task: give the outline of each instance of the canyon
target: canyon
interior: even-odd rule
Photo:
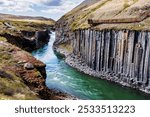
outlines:
[[[78,97],[82,99],[149,99],[150,89],[150,16],[150,1],[144,0],[86,0],[63,16],[56,22],[49,18],[40,17],[20,16],[0,14],[0,99],[56,99],[60,100],[69,99],[78,99]],[[52,40],[49,44],[51,37],[52,35]],[[127,88],[125,88],[130,86],[131,90]]]
[[[50,37],[50,33],[54,30],[54,27],[55,21],[51,19],[47,19],[40,17],[41,18],[34,17],[16,16],[12,15],[0,14],[0,48],[0,99],[3,100],[31,100],[48,99],[46,100],[55,99],[73,99],[73,97],[59,91],[53,89],[49,89],[46,85],[46,69],[45,71],[46,64],[38,60],[32,56],[30,52],[37,49],[42,47],[49,42]]]

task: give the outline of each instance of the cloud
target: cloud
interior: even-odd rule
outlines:
[[[1,1],[0,4],[1,5],[4,3]]]
[[[15,12],[19,12],[24,10],[27,11],[31,11],[35,10],[33,8],[33,6],[39,6],[43,7],[46,6],[44,7],[49,6],[60,6],[62,1],[63,0],[0,0],[0,6],[1,4],[0,9],[3,10],[9,10],[7,11],[11,10],[15,10]]]
[[[47,9],[41,10],[42,12],[51,14],[62,13],[63,14],[69,11],[79,4],[81,1],[79,0],[73,0],[75,1],[67,0],[61,0],[61,2],[59,6],[52,6]]]
[[[61,0],[47,0],[43,2],[45,4],[43,5],[52,6],[60,6],[61,4]]]

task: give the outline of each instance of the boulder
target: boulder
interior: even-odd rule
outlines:
[[[24,65],[24,69],[29,70],[35,69],[34,68],[34,67],[32,63],[25,63]]]

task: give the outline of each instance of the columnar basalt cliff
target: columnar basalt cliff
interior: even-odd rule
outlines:
[[[107,0],[95,1],[89,4],[89,0],[85,1],[84,2],[61,18],[56,24],[56,41],[54,45],[56,51],[61,53],[66,54],[66,62],[71,66],[75,68],[80,71],[93,76],[115,82],[120,84],[124,86],[132,87],[147,93],[150,93],[150,36],[149,23],[150,19],[149,14],[150,3],[146,0],[144,5],[142,0],[133,0],[129,1],[119,0]],[[67,54],[63,51],[67,50],[68,45],[71,46],[72,50],[70,53]],[[61,44],[67,45],[66,47],[60,49]],[[145,13],[144,18],[140,18],[141,13]],[[137,16],[138,20],[133,21]],[[120,19],[124,19],[122,23]],[[96,24],[95,26],[94,21]]]
[[[91,68],[96,71],[100,74],[107,77],[111,77],[110,80],[114,81],[114,78],[116,81],[116,77],[127,85],[129,85],[133,87],[148,91],[149,93],[150,85],[149,79],[150,77],[150,45],[149,47],[150,41],[150,32],[148,31],[118,30],[120,31],[114,30],[105,30],[99,31],[87,29],[86,30],[82,30],[78,29],[80,30],[75,31],[75,37],[73,43],[73,53],[78,56],[82,58],[87,65]]]

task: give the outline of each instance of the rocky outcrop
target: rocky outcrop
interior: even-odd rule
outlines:
[[[50,31],[48,30],[45,30],[41,31],[32,32],[26,31],[22,31],[16,35],[10,34],[4,33],[6,34],[0,34],[0,36],[5,37],[9,43],[11,43],[27,51],[32,51],[41,47],[47,43],[48,43],[50,37],[49,35]]]
[[[35,39],[34,39],[36,42],[36,49],[39,48],[48,43],[50,37],[49,33],[50,35],[50,31],[49,30],[46,30],[42,31],[36,31],[35,33],[35,37],[34,35]]]
[[[42,62],[33,57],[31,54],[15,46],[4,41],[0,41],[0,99],[49,99],[47,100],[54,99],[76,99],[72,96],[67,95],[69,94],[64,93],[51,89],[48,88],[45,83],[46,77],[46,71],[45,69],[46,65]]]
[[[150,11],[145,11],[147,12],[141,13],[138,17],[132,18],[128,18],[114,19],[106,19],[100,20],[88,19],[88,23],[92,26],[95,26],[101,24],[109,24],[124,23],[132,23],[141,22],[149,17],[150,17]]]

